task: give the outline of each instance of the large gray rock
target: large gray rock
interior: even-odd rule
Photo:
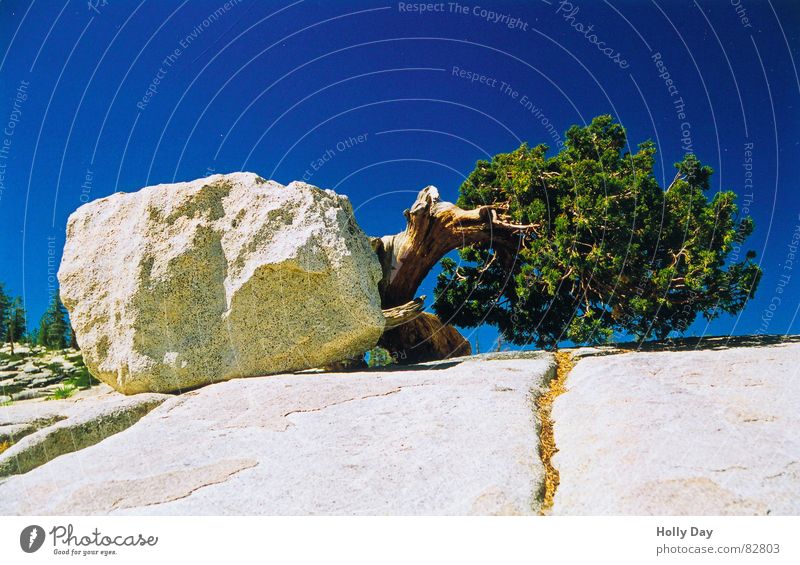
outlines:
[[[375,344],[384,327],[377,285],[382,272],[368,240],[356,224],[347,198],[297,181],[285,187],[251,173],[233,173],[179,184],[152,186],[130,194],[119,193],[81,206],[69,219],[63,259],[58,275],[62,298],[69,311],[88,369],[98,378],[124,393],[176,391],[238,377],[268,374],[325,365],[363,352]]]
[[[567,391],[556,399],[552,413],[558,452],[553,460],[561,478],[552,512],[556,514],[587,515],[709,515],[800,514],[800,344],[792,343],[768,347],[745,347],[706,351],[670,351],[589,357],[579,361],[566,380]]]
[[[408,370],[333,374],[298,374],[234,380],[209,386],[167,400],[129,428],[81,451],[64,455],[25,474],[13,476],[0,483],[0,514],[212,514],[532,514],[539,510],[543,471],[538,452],[538,425],[532,399],[544,389],[555,371],[551,355],[542,354],[523,359],[476,359],[418,366]]]

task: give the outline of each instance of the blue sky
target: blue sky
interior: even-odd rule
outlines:
[[[31,326],[39,320],[54,285],[68,215],[85,201],[153,184],[193,179],[215,172],[252,171],[285,183],[297,178],[350,196],[360,224],[370,236],[401,231],[404,211],[420,188],[433,183],[450,200],[477,159],[514,149],[523,141],[548,143],[554,151],[569,126],[609,112],[624,124],[633,145],[650,138],[660,147],[656,176],[670,182],[674,163],[689,149],[716,170],[713,190],[735,190],[757,223],[746,247],[756,250],[765,273],[758,293],[740,316],[695,323],[688,334],[796,333],[800,325],[800,256],[792,253],[793,236],[800,227],[800,114],[800,81],[797,74],[800,4],[787,1],[558,2],[552,1],[440,3],[421,13],[412,2],[238,1],[18,1],[0,2],[0,177],[0,278],[12,293],[24,296]],[[481,348],[487,348],[495,333],[489,328],[480,332]],[[431,295],[431,276],[420,292]]]

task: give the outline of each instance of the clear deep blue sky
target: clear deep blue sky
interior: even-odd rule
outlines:
[[[523,141],[548,143],[554,150],[567,127],[609,112],[624,124],[632,144],[653,138],[659,149],[657,177],[672,180],[674,164],[688,148],[716,170],[713,190],[735,190],[756,221],[756,230],[746,246],[756,250],[765,273],[758,294],[740,316],[695,323],[689,334],[797,333],[799,329],[800,255],[791,256],[790,243],[800,223],[800,81],[797,73],[800,6],[796,1],[743,0],[564,2],[539,0],[442,3],[435,12],[410,12],[410,3],[378,1],[201,1],[3,0],[0,4],[0,176],[0,278],[12,293],[24,296],[31,326],[39,320],[53,287],[68,215],[86,200],[159,183],[194,179],[215,172],[252,171],[284,183],[298,178],[351,196],[360,225],[372,236],[401,231],[404,211],[420,188],[433,183],[450,200],[477,159],[516,148]],[[483,350],[495,332],[480,331]],[[751,159],[751,186],[743,162]],[[431,295],[432,276],[420,291]],[[472,82],[464,70],[487,79]],[[670,92],[664,72],[674,81]]]

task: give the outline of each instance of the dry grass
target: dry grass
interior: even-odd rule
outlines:
[[[557,367],[556,377],[550,381],[548,390],[536,399],[536,407],[541,427],[539,449],[545,471],[543,500],[541,511],[542,515],[553,506],[555,493],[560,481],[559,472],[552,464],[552,458],[558,450],[555,443],[554,432],[554,423],[551,417],[553,403],[558,396],[566,391],[565,384],[567,376],[574,364],[569,353],[561,352],[556,352],[555,356]]]
[[[0,454],[1,454],[6,450],[11,447],[12,443],[9,441],[2,441],[4,442],[0,442]]]

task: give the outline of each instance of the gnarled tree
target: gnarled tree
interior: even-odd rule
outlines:
[[[734,192],[718,192],[707,198],[712,170],[690,154],[676,164],[677,176],[667,188],[661,188],[654,175],[655,146],[650,141],[640,144],[636,152],[626,151],[626,131],[609,116],[599,116],[586,127],[574,126],[567,131],[565,145],[558,154],[548,157],[546,145],[526,146],[479,163],[462,185],[456,204],[441,201],[436,187],[425,187],[405,214],[408,224],[404,232],[372,240],[384,271],[380,289],[384,308],[400,307],[413,299],[419,286],[437,262],[441,262],[433,307],[438,317],[424,312],[386,330],[379,343],[401,360],[412,362],[469,353],[469,345],[453,326],[474,327],[484,323],[496,326],[508,342],[550,347],[566,339],[578,343],[596,343],[611,340],[615,334],[631,334],[642,340],[685,331],[700,313],[710,320],[724,313],[738,313],[754,293],[762,274],[751,251],[741,255],[740,246],[754,228],[750,217],[739,218]],[[459,262],[444,256],[458,249]]]

